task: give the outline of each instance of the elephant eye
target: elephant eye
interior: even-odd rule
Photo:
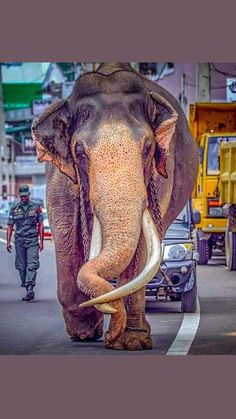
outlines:
[[[139,101],[138,100],[131,102],[129,105],[129,110],[130,114],[138,119],[140,119],[140,118],[142,114],[142,107]]]
[[[150,152],[152,147],[152,143],[148,142],[146,142],[144,147],[143,152],[144,156],[146,157],[148,156]]]
[[[79,123],[80,125],[84,123],[86,121],[87,121],[90,116],[92,108],[90,107],[92,106],[86,105],[81,105],[79,109],[78,115]]]
[[[148,111],[149,121],[153,129],[155,130],[159,124],[159,117],[160,115],[158,111],[157,107],[154,102],[155,101],[151,101],[149,102]]]

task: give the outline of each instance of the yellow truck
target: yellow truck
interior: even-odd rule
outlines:
[[[236,270],[236,141],[232,142],[220,144],[220,175],[219,179],[220,181],[219,185],[220,197],[220,204],[223,205],[223,210],[227,218],[227,226],[225,234],[225,242],[226,264],[230,270]]]
[[[213,249],[219,249],[225,252],[225,233],[227,229],[228,220],[227,213],[224,212],[223,204],[220,200],[220,169],[219,148],[222,143],[235,143],[236,139],[236,103],[213,103],[196,103],[190,106],[189,119],[190,129],[198,145],[199,169],[197,178],[193,193],[192,200],[193,209],[200,211],[201,215],[201,221],[197,228],[197,248],[199,255],[199,264],[207,264],[212,255]]]

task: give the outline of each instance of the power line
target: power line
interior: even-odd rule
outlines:
[[[222,75],[227,76],[236,77],[236,72],[235,74],[227,72],[220,70],[216,67],[214,63],[210,63],[211,68],[212,66],[213,71],[214,71]]]

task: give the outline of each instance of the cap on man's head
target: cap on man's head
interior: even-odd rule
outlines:
[[[23,185],[19,187],[19,196],[26,196],[30,194],[29,186],[27,185]]]

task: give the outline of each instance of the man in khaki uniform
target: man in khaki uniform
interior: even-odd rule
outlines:
[[[33,290],[36,284],[37,269],[39,268],[39,254],[43,249],[43,218],[42,211],[38,203],[29,200],[30,193],[28,184],[19,188],[20,201],[13,204],[11,208],[8,221],[7,236],[7,251],[11,253],[12,248],[11,243],[11,239],[13,231],[13,227],[15,224],[15,267],[19,272],[21,280],[21,286],[26,287],[27,293],[25,297],[21,300],[29,302],[33,300],[35,295]]]

